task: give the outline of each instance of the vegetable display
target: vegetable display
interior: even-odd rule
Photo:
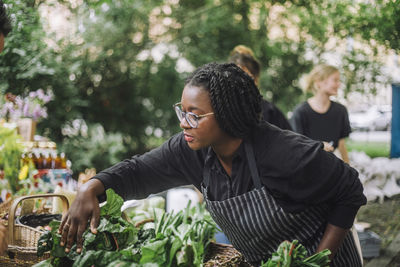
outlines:
[[[307,258],[307,251],[303,245],[299,244],[298,240],[293,240],[292,242],[286,241],[282,242],[279,246],[276,252],[273,253],[271,258],[265,263],[262,263],[261,267],[317,267],[325,267],[329,266],[330,261],[328,256],[332,253],[327,249],[322,251]]]
[[[83,234],[84,243],[81,254],[76,254],[76,243],[71,249],[69,253],[65,253],[64,248],[59,245],[61,236],[57,231],[61,222],[55,221],[50,222],[51,231],[43,234],[38,243],[38,256],[42,255],[49,250],[52,257],[35,265],[35,267],[54,266],[71,266],[75,267],[92,266],[117,266],[121,267],[128,266],[142,266],[146,267],[157,266],[202,266],[206,246],[214,235],[216,227],[210,216],[206,211],[204,205],[198,205],[192,208],[188,205],[186,209],[177,213],[154,213],[154,222],[142,223],[138,229],[130,222],[121,218],[121,207],[124,201],[109,188],[106,192],[107,196],[107,203],[101,207],[100,222],[96,234],[92,234],[89,228]]]

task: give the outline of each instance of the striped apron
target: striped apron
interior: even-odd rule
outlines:
[[[323,235],[327,221],[329,210],[327,205],[322,205],[310,207],[299,213],[289,213],[284,211],[275,200],[274,198],[261,183],[254,157],[253,149],[250,143],[246,142],[245,145],[246,155],[255,189],[251,191],[241,195],[221,201],[216,201],[210,200],[207,193],[210,179],[210,168],[212,163],[209,159],[206,163],[203,174],[202,190],[208,211],[235,248],[242,253],[248,262],[258,267],[263,259],[265,262],[277,248],[282,241],[287,240],[291,241],[297,239],[306,249],[309,255],[314,254]],[[330,266],[333,267],[361,267],[362,265],[351,232],[349,232]]]

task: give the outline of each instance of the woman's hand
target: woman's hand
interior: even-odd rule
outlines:
[[[76,240],[77,244],[77,253],[81,253],[83,242],[82,236],[87,227],[88,221],[90,221],[90,227],[93,234],[97,234],[97,227],[99,223],[100,211],[99,204],[97,196],[104,192],[104,186],[98,179],[92,179],[83,185],[79,191],[74,201],[66,214],[63,218],[58,231],[62,235],[60,245],[65,247],[65,252],[68,253]]]
[[[324,141],[323,140],[324,150],[328,152],[333,152],[335,150],[332,144],[332,142],[329,143]]]
[[[7,234],[8,230],[6,226],[2,223],[4,222],[0,222],[0,254],[5,254],[3,253],[7,250],[8,246]]]

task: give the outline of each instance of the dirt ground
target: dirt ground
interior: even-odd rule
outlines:
[[[385,199],[383,203],[375,202],[370,202],[365,206],[361,207],[359,212],[357,216],[357,220],[363,222],[367,222],[371,224],[371,227],[367,230],[373,231],[381,237],[382,241],[380,254],[382,255],[384,251],[390,244],[396,236],[400,234],[400,194],[389,199]],[[390,266],[400,266],[400,248],[398,248],[399,253],[397,255],[392,261]],[[366,259],[365,263],[367,263],[371,260]]]

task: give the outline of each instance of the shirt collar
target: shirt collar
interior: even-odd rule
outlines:
[[[207,164],[209,160],[211,164],[210,168],[211,170],[215,170],[218,168],[219,164],[214,164],[217,162],[217,158],[215,153],[211,147],[210,146],[207,150],[207,153],[205,159],[205,164]],[[236,150],[234,154],[233,161],[234,162],[238,160],[242,160],[246,158],[245,146],[244,143],[245,141],[243,140],[240,145],[238,149]]]

